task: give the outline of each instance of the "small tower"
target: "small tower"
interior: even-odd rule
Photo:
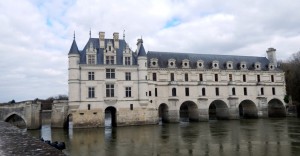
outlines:
[[[147,56],[143,45],[143,41],[142,39],[138,39],[137,46],[138,47],[137,49],[138,71],[138,78],[139,82],[138,83],[138,87],[139,91],[138,92],[140,104],[143,106],[147,106],[149,99],[147,96],[146,92],[148,92],[147,74]]]
[[[267,57],[271,64],[272,63],[276,68],[277,66],[277,62],[276,53],[276,49],[272,48],[268,48],[267,52],[266,50],[267,56]]]
[[[69,66],[68,70],[69,72],[68,77],[69,95],[69,103],[70,109],[76,109],[79,105],[78,101],[80,100],[80,92],[79,79],[80,81],[79,70],[80,52],[79,52],[75,39],[75,35],[74,33],[74,38],[69,53],[68,52]]]

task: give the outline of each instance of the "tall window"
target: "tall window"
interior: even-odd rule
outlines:
[[[243,82],[246,82],[246,75],[244,73],[243,78]]]
[[[155,88],[155,97],[159,96],[158,95],[157,88]]]
[[[131,87],[125,87],[125,96],[127,97],[131,97]]]
[[[235,88],[232,88],[232,95],[236,95],[236,93]]]
[[[152,94],[150,90],[149,92],[149,96],[152,96]]]
[[[157,81],[157,77],[156,73],[152,73],[153,81]]]
[[[206,92],[205,88],[202,88],[202,96],[206,96]]]
[[[260,75],[257,75],[257,82],[260,82]]]
[[[88,80],[94,80],[94,72],[88,72]]]
[[[130,104],[130,110],[133,110],[133,104]]]
[[[188,73],[185,73],[185,81],[188,81]]]
[[[174,73],[170,73],[170,80],[173,81],[174,81]]]
[[[106,64],[114,64],[114,56],[106,56]]]
[[[264,88],[261,88],[261,95],[264,95]]]
[[[106,69],[106,78],[109,79],[114,79],[115,77],[115,69]]]
[[[88,55],[88,64],[96,64],[95,61],[95,55]]]
[[[131,64],[131,60],[130,57],[125,57],[125,65],[130,65]]]
[[[189,96],[189,88],[185,88],[185,95],[188,96]]]
[[[232,78],[232,74],[229,74],[229,81],[230,81],[234,80]]]
[[[88,110],[92,109],[91,108],[91,105],[89,103],[88,105]]]
[[[219,88],[215,88],[216,96],[219,96]]]
[[[271,82],[274,82],[274,75],[271,75]]]
[[[275,87],[272,87],[272,94],[275,95],[276,94],[275,89]]]
[[[218,74],[215,74],[215,80],[217,83],[218,79]]]
[[[131,73],[129,72],[125,72],[125,79],[126,81],[130,81],[131,79]]]
[[[176,96],[176,88],[172,88],[172,96]]]
[[[244,87],[244,95],[247,95],[247,89],[248,88]]]
[[[106,84],[106,97],[114,97],[114,84]]]
[[[93,87],[89,87],[88,90],[88,97],[90,98],[94,98],[95,96],[95,88]]]
[[[199,81],[203,81],[203,74],[199,74]]]

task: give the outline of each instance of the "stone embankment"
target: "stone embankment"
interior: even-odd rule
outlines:
[[[30,136],[25,132],[23,132],[18,128],[8,123],[0,121],[0,155],[3,156],[9,156],[14,155],[19,156],[45,156],[50,155],[61,156],[65,155],[60,151],[36,138],[34,138]]]

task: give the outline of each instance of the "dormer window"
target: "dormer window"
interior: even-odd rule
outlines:
[[[219,61],[216,61],[216,60],[212,62],[212,69],[219,69]]]
[[[273,63],[269,63],[268,68],[270,70],[274,70],[275,68],[274,64]]]
[[[189,68],[190,67],[189,62],[189,60],[188,59],[184,59],[182,62],[182,68]]]
[[[247,68],[246,62],[242,61],[240,64],[240,69],[242,70],[246,70]]]
[[[89,48],[86,49],[86,60],[87,64],[96,64],[97,60],[96,54],[97,52],[95,48],[94,47],[92,42],[90,42]]]
[[[261,70],[261,63],[260,62],[256,62],[254,65],[254,69],[257,70]]]
[[[175,68],[177,66],[175,64],[176,60],[174,59],[169,59],[168,62],[168,67],[171,68]]]
[[[227,61],[226,66],[227,69],[233,69],[233,62],[231,61]]]
[[[204,61],[200,60],[198,60],[197,63],[197,68],[202,69],[204,68]]]
[[[156,58],[152,58],[150,61],[150,66],[153,67],[158,67],[158,59]]]

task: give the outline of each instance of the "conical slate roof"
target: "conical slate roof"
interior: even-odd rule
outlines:
[[[76,43],[75,39],[74,39],[69,52],[68,54],[80,54],[78,48],[77,44]]]
[[[142,56],[146,57],[147,56],[145,50],[143,46],[143,44],[142,42],[138,52],[138,57]]]

